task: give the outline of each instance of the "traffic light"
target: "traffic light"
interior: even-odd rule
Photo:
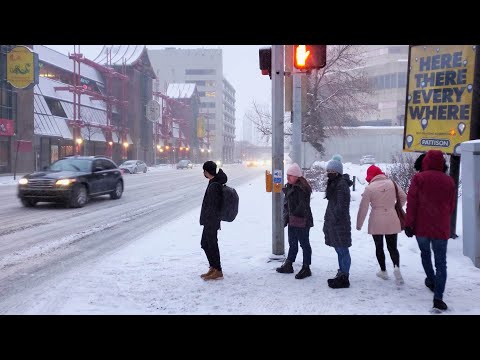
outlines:
[[[272,48],[270,47],[266,48],[260,48],[259,51],[259,60],[260,68],[262,75],[269,75],[271,79],[271,68]]]
[[[293,54],[294,58],[294,66],[296,69],[308,71],[314,69],[320,69],[326,66],[326,45],[294,45],[294,50]]]

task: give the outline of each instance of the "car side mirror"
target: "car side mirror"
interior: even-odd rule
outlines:
[[[45,171],[48,170],[48,166],[43,166],[42,169],[43,170]]]

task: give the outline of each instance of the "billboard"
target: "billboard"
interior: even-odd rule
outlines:
[[[476,45],[419,45],[410,47],[408,73],[407,96],[405,118],[404,141],[403,147],[404,151],[424,152],[433,149],[441,150],[445,153],[458,155],[459,146],[462,142],[471,140],[472,110],[474,89],[478,89],[473,82],[478,80],[474,78],[476,57]]]

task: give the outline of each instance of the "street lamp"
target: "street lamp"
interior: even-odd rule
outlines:
[[[76,141],[77,147],[77,155],[80,155],[80,147],[83,142],[82,138],[76,138],[75,143]]]
[[[128,147],[129,146],[128,142],[124,142],[123,144],[124,150],[124,157],[125,161],[127,159],[127,155]]]

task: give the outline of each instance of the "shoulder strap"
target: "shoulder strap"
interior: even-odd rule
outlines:
[[[393,183],[395,188],[397,202],[400,203],[399,195],[397,186],[396,182],[392,180]]]

